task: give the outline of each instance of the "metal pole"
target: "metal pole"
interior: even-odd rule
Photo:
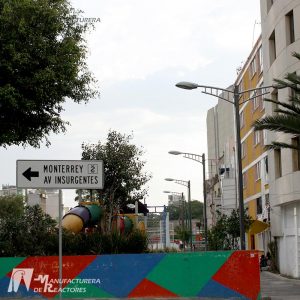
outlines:
[[[242,167],[241,146],[240,125],[239,103],[239,96],[238,87],[236,84],[234,87],[234,106],[235,110],[236,126],[236,131],[237,151],[237,155],[238,177],[238,182],[239,204],[239,213],[240,235],[240,246],[241,250],[245,250],[245,240],[244,217],[244,209],[243,188],[243,180]]]
[[[62,288],[62,190],[59,190],[59,292],[59,299],[62,299],[62,292],[61,294]]]
[[[162,223],[163,231],[163,239],[164,249],[166,249],[166,234],[167,236],[166,227],[166,207],[164,204],[163,217],[163,225]]]
[[[182,191],[181,198],[182,201],[181,206],[181,226],[183,232],[184,229],[184,196]]]
[[[202,157],[203,175],[203,188],[204,206],[204,228],[205,246],[205,251],[207,251],[207,215],[206,208],[207,210],[206,188],[206,184],[205,167],[205,155],[203,152]]]
[[[189,208],[188,206],[189,212],[189,219],[190,235],[190,247],[191,251],[193,250],[192,235],[192,218],[191,201],[191,192],[190,179],[188,182],[188,196]]]
[[[237,184],[237,165],[236,160],[235,147],[233,147],[234,157],[234,168],[235,172],[234,172],[235,188],[236,186],[235,191],[235,210],[237,210],[238,204],[238,199]]]

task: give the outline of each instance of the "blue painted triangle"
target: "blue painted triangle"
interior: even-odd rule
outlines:
[[[197,295],[197,296],[202,297],[206,297],[225,298],[233,297],[236,299],[248,300],[249,299],[239,293],[211,279],[206,284],[200,291]]]
[[[98,278],[99,282],[94,284],[98,287],[112,295],[118,297],[126,297],[147,275],[160,261],[164,258],[165,254],[121,254],[117,255],[100,255],[82,272],[78,276],[78,278]]]

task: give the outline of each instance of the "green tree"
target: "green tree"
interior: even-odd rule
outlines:
[[[300,137],[300,76],[295,73],[288,73],[284,78],[284,80],[275,79],[276,84],[278,89],[285,88],[289,88],[293,91],[289,98],[289,102],[278,101],[271,99],[264,99],[264,101],[273,103],[279,107],[274,111],[278,114],[271,116],[267,116],[259,120],[255,121],[253,125],[255,130],[268,130],[276,132],[280,132],[290,134],[294,137]],[[268,150],[269,149],[287,148],[294,149],[300,151],[300,143],[292,144],[294,143],[286,143],[274,141],[269,145],[267,145]],[[293,56],[299,60],[300,60],[300,53],[293,53]]]
[[[238,243],[238,238],[240,237],[239,210],[232,210],[229,216],[221,213],[217,210],[217,221],[215,225],[208,231],[208,245],[210,250],[220,250],[237,249]],[[247,213],[246,209],[244,213],[244,218],[243,222],[244,222],[245,231],[247,232],[253,221],[251,217]]]
[[[16,249],[18,249],[19,255],[24,256],[29,255],[33,256],[38,255],[52,255],[58,251],[58,236],[56,228],[57,222],[48,215],[44,213],[39,205],[33,206],[26,206],[25,209],[23,218],[19,222],[20,226],[16,240],[16,245]],[[21,247],[17,246],[18,245],[22,245]]]
[[[39,147],[40,143],[45,140],[47,145],[51,144],[47,137],[51,133],[65,132],[68,122],[61,119],[62,106],[66,99],[70,99],[77,103],[87,102],[98,93],[92,86],[95,82],[86,65],[87,49],[84,36],[88,29],[88,25],[77,21],[80,12],[73,9],[68,0],[0,0],[0,97],[1,101],[0,108],[0,146],[19,145],[30,145],[34,147]]]
[[[228,248],[226,248],[227,240],[227,234],[226,229],[227,216],[218,212],[217,215],[217,221],[215,225],[207,232],[209,250],[223,250]]]
[[[143,149],[139,148],[131,142],[133,135],[125,135],[110,129],[105,143],[100,141],[96,144],[82,144],[82,160],[103,160],[104,166],[104,176],[105,180],[103,189],[96,192],[97,198],[102,200],[111,216],[114,208],[119,208],[129,203],[134,203],[135,201],[143,199],[147,194],[147,189],[143,187],[149,180],[152,177],[147,173],[143,171],[146,162],[141,158],[144,153]]]
[[[177,220],[181,218],[183,213],[183,217],[186,217],[187,213],[183,210],[188,210],[188,202],[184,201],[183,203],[180,203],[180,205],[172,204],[167,207],[167,211],[169,212],[169,219],[172,220]],[[203,215],[203,203],[197,200],[193,200],[192,199],[191,204],[192,219],[201,219],[202,221]]]
[[[172,205],[168,205],[167,210],[169,213],[169,220],[177,220],[182,216],[183,210],[182,205],[178,205],[170,204]]]
[[[203,203],[197,200],[192,200],[191,203],[191,209],[192,215],[192,219],[201,219],[202,221],[203,215]]]
[[[176,238],[178,238],[183,242],[183,246],[185,249],[185,245],[190,241],[191,233],[189,229],[185,227],[184,227],[179,226],[175,227]]]
[[[0,212],[0,220],[13,218],[14,217],[19,217],[23,215],[24,211],[24,201],[23,196],[19,195],[6,195],[8,196],[4,196],[0,197],[0,203],[1,207]]]
[[[56,222],[48,215],[43,213],[40,206],[25,206],[22,196],[10,196],[0,197],[0,202],[3,207],[0,214],[0,256],[17,256],[40,255],[52,255],[58,252],[58,236],[56,230]]]

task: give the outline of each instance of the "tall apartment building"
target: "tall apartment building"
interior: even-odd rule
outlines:
[[[300,170],[299,155],[297,152],[287,149],[283,149],[269,152],[269,184],[271,212],[271,230],[272,236],[277,243],[278,251],[280,273],[295,277],[300,277]],[[283,79],[286,73],[296,72],[300,73],[300,65],[299,61],[290,55],[294,52],[300,52],[300,0],[260,0],[262,33],[264,81],[264,85],[271,85],[274,78]],[[294,142],[299,143],[299,137],[291,136],[287,134],[275,133],[268,133],[268,142],[277,141],[289,143]],[[288,88],[287,89],[274,90],[271,95],[274,100],[288,101],[291,92]],[[271,115],[275,113],[274,111],[275,105],[266,104],[266,112]]]
[[[218,210],[223,213],[227,214],[237,207],[236,171],[235,154],[235,150],[234,109],[233,105],[219,98],[217,105],[208,111],[206,120],[207,126],[207,133],[208,155],[207,161],[208,169],[208,176],[206,181],[207,193],[207,218],[208,228],[215,224],[216,218],[216,211]],[[222,97],[227,98],[228,95],[224,95],[225,92],[219,96]],[[226,89],[232,90],[232,85]]]
[[[264,85],[263,78],[263,66],[262,45],[261,38],[259,38],[252,50],[247,60],[241,70],[235,83],[238,87],[240,92],[244,92],[240,98],[240,105],[239,109],[240,115],[241,146],[242,156],[243,191],[244,199],[244,204],[253,220],[257,220],[251,227],[247,233],[246,242],[247,249],[266,251],[267,245],[270,241],[270,233],[261,222],[268,222],[269,191],[268,158],[268,154],[265,149],[266,139],[265,133],[259,131],[255,132],[253,129],[253,122],[265,115],[265,105],[262,100],[261,91],[247,91],[262,87]]]

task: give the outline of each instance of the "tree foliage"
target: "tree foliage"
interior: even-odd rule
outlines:
[[[217,210],[217,221],[215,225],[208,231],[208,242],[209,250],[221,250],[238,249],[238,238],[240,237],[239,210],[232,210],[230,215],[226,215],[221,213]],[[244,223],[245,231],[247,231],[253,222],[252,218],[248,215],[245,209],[244,216]]]
[[[49,215],[44,214],[40,206],[25,206],[23,200],[20,196],[11,196],[7,197],[0,197],[0,203],[4,205],[5,209],[0,216],[0,256],[17,256],[40,255],[53,255],[57,250],[58,245],[57,243],[58,239],[56,231],[56,222]]]
[[[61,119],[62,106],[66,99],[70,99],[77,103],[86,102],[97,93],[92,86],[95,81],[88,70],[86,62],[87,52],[87,47],[84,39],[84,35],[88,29],[88,25],[77,21],[80,12],[73,9],[67,0],[0,0],[0,100],[0,146],[19,145],[30,145],[37,148],[44,139],[49,146],[50,142],[47,137],[51,133],[65,132],[68,122]]]
[[[104,176],[105,180],[103,190],[97,192],[97,198],[101,199],[107,208],[112,209],[122,206],[127,203],[134,203],[135,201],[143,199],[147,194],[147,189],[143,186],[152,178],[149,174],[143,171],[146,162],[140,157],[144,154],[144,150],[131,143],[133,136],[122,134],[114,130],[110,130],[104,143],[100,141],[96,144],[82,143],[82,160],[103,160],[104,166]]]
[[[188,202],[184,201],[179,204],[180,205],[172,204],[167,207],[167,211],[169,212],[169,219],[172,220],[177,220],[181,218],[181,217],[186,218],[188,215],[189,210],[188,209]],[[191,205],[192,219],[201,219],[202,221],[203,215],[203,203],[197,200],[191,200]]]
[[[178,238],[182,241],[184,245],[190,241],[191,235],[191,231],[187,228],[184,226],[185,227],[180,226],[176,226],[178,227],[175,227],[175,232],[177,236],[177,238]]]
[[[4,196],[0,197],[1,204],[0,215],[0,219],[9,219],[17,216],[18,217],[23,215],[24,211],[24,205],[23,200],[24,202],[23,196],[19,195],[7,195],[9,196]]]
[[[253,125],[255,130],[268,130],[276,132],[280,132],[290,134],[295,137],[300,137],[300,76],[295,73],[289,73],[283,78],[285,80],[275,79],[276,87],[280,89],[285,88],[290,88],[292,92],[289,98],[289,102],[283,101],[279,101],[271,99],[263,99],[267,102],[273,103],[279,107],[273,111],[278,114],[275,115],[267,116],[259,120],[255,121]],[[295,145],[291,143],[286,143],[274,141],[269,145],[267,145],[268,150],[269,149],[287,148],[299,150],[300,152],[299,145]],[[300,60],[300,54],[296,53],[293,53],[293,56]]]
[[[43,212],[40,206],[26,206],[21,196],[9,196],[5,197],[0,197],[0,202],[4,209],[0,211],[0,257],[29,256],[58,255],[58,248],[59,244],[57,223],[48,215]],[[135,230],[126,235],[121,235],[117,233],[101,233],[97,231],[86,234],[82,232],[76,235],[68,231],[63,230],[63,255],[80,255],[122,253],[140,253],[148,251],[148,241],[147,237],[143,232]]]

